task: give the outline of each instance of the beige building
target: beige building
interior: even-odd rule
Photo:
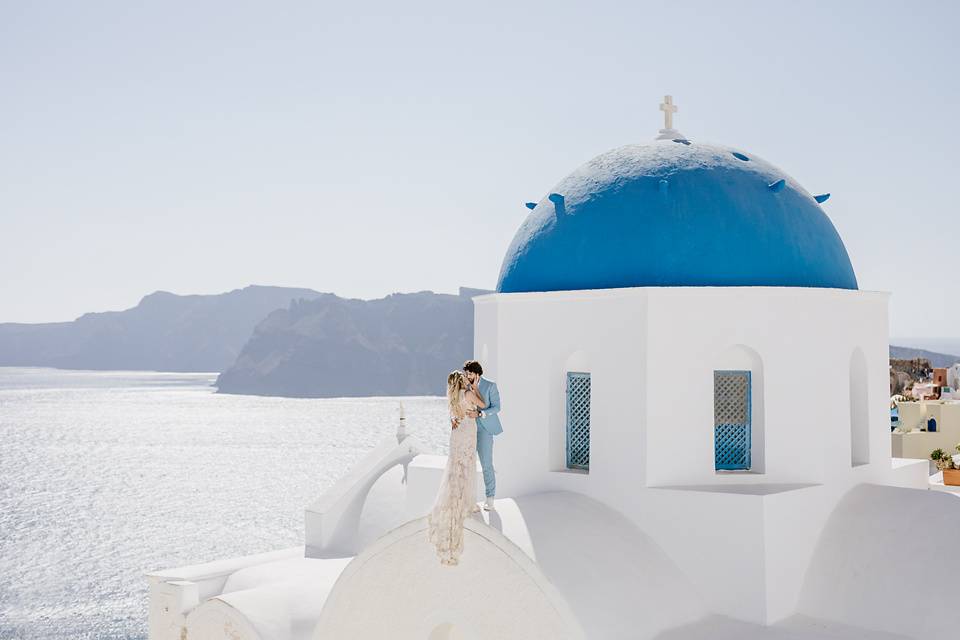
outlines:
[[[955,447],[960,443],[960,403],[940,400],[928,400],[913,402],[897,402],[900,426],[892,434],[892,456],[898,458],[929,459],[930,453],[938,447],[949,453],[956,453]],[[935,421],[936,431],[927,431],[930,418]]]

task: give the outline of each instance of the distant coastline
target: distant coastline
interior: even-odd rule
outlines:
[[[276,397],[327,398],[365,398],[383,396],[442,396],[445,373],[473,354],[473,297],[489,291],[462,287],[457,294],[441,294],[428,291],[395,294],[374,300],[352,299],[308,289],[253,285],[221,294],[182,296],[160,290],[144,297],[137,306],[123,311],[85,314],[73,322],[34,324],[0,323],[0,367],[34,367],[95,372],[150,371],[161,373],[204,373],[217,377],[212,383],[218,393]],[[933,345],[960,346],[960,338],[903,339],[908,345],[890,344],[890,358],[925,358],[935,367],[947,367],[960,360],[955,351],[937,351],[921,347]]]
[[[459,294],[440,294],[427,291],[392,295],[376,300],[349,299],[312,290],[254,285],[221,294],[181,296],[161,290],[144,297],[136,307],[122,311],[85,314],[75,321],[43,324],[0,323],[0,367],[36,367],[80,371],[151,371],[163,373],[209,373],[217,376],[214,385],[219,393],[288,397],[434,396],[442,394],[445,374],[472,354],[473,318],[472,297],[488,291],[461,287]]]

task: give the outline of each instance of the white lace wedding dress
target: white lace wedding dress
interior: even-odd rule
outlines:
[[[463,417],[457,429],[451,429],[448,461],[434,505],[428,517],[428,539],[434,546],[442,564],[456,565],[463,550],[464,522],[470,515],[476,503],[476,464],[477,424],[474,418]],[[465,412],[474,407],[465,400],[465,394],[461,392],[460,402]]]

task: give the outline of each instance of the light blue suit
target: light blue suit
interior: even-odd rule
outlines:
[[[477,419],[477,452],[482,467],[486,497],[494,497],[496,484],[493,462],[493,436],[502,433],[503,429],[498,414],[501,408],[500,396],[497,385],[493,382],[481,377],[477,386],[478,392],[486,404],[486,408],[482,409],[483,417]]]

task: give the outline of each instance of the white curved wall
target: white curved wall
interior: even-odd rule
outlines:
[[[205,640],[266,640],[244,614],[229,604],[217,598],[213,598],[203,603],[188,615],[185,626],[187,638],[197,638]]]
[[[808,571],[800,602],[800,613],[876,630],[902,634],[914,638],[950,637],[958,605],[954,585],[960,573],[960,554],[956,553],[958,532],[960,528],[960,501],[954,496],[932,491],[861,484],[845,496],[827,522]]]
[[[314,559],[298,557],[246,567],[234,573],[227,579],[222,593],[205,601],[188,614],[186,621],[187,637],[202,640],[307,640],[314,629],[327,594],[349,561],[348,559]]]
[[[390,533],[356,559],[343,573],[326,604],[315,640],[336,637],[377,638],[397,626],[404,632],[390,637],[415,638],[498,638],[580,637],[581,629],[586,638],[610,640],[650,640],[663,631],[701,618],[708,612],[693,585],[658,545],[621,514],[583,495],[566,492],[552,492],[497,500],[497,511],[487,514],[489,526],[476,518],[468,520],[466,549],[459,567],[441,567],[426,538],[422,519]]]
[[[410,520],[406,513],[406,497],[407,485],[404,480],[405,468],[401,465],[397,465],[385,472],[371,487],[365,499],[358,526],[356,548],[361,550],[384,534]]]
[[[580,494],[565,492],[549,492],[518,497],[511,500],[497,500],[497,513],[490,516],[491,523],[535,559],[539,568],[564,597],[589,639],[638,640],[656,637],[662,631],[696,620],[707,613],[698,591],[660,546],[624,516],[605,505]]]
[[[347,567],[328,598],[313,636],[314,640],[368,639],[421,640],[428,638],[460,638],[464,640],[559,640],[584,638],[561,597],[522,551],[486,525],[470,522],[465,533],[465,551],[458,566],[442,566],[426,538],[426,519],[420,519],[391,532],[362,553]]]

